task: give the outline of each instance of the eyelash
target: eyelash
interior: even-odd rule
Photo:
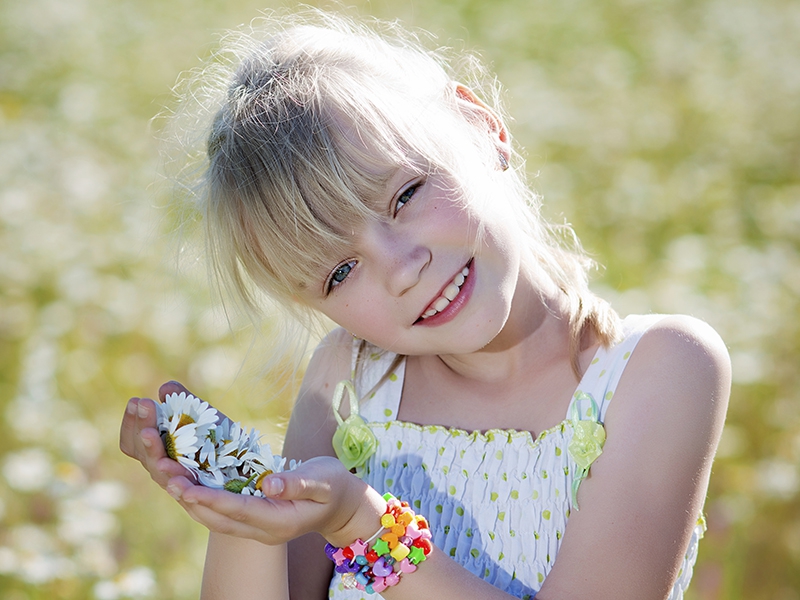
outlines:
[[[423,184],[423,182],[416,182],[408,187],[404,190],[399,195],[395,204],[393,214],[396,216],[399,212],[412,198],[417,191]],[[402,198],[406,198],[404,202]]]
[[[345,281],[357,264],[357,261],[351,259],[336,266],[328,277],[325,288],[326,290],[326,295],[331,293],[334,289],[340,285]],[[337,281],[336,278],[337,273],[344,269],[346,267],[347,269],[342,279]]]

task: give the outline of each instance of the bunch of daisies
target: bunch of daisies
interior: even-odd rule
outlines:
[[[248,495],[263,496],[260,487],[262,479],[270,474],[284,471],[286,459],[272,453],[269,445],[260,443],[261,434],[253,428],[249,433],[241,425],[226,418],[219,419],[219,413],[207,403],[185,392],[166,395],[164,403],[158,403],[158,427],[168,456],[180,463],[194,474],[200,484],[210,487]],[[290,461],[289,469],[296,468],[296,461]]]

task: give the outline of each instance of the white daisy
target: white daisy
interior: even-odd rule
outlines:
[[[165,431],[162,431],[162,437],[167,455],[191,470],[196,472],[199,468],[198,464],[194,459],[201,445],[201,443],[196,434],[196,427],[192,424],[181,424],[181,415],[175,414],[168,423]]]
[[[193,423],[196,427],[198,438],[205,438],[211,430],[216,427],[218,416],[217,411],[207,403],[185,392],[178,394],[170,394],[166,396],[164,403],[159,405],[159,427],[164,422],[172,421],[175,415],[180,415],[178,427]]]
[[[268,470],[271,473],[278,473],[284,471],[284,467],[286,459],[278,455],[273,455],[269,444],[264,444],[259,448],[258,452],[252,452],[247,456],[249,468],[260,475]]]
[[[208,487],[217,488],[222,488],[225,482],[225,476],[218,464],[216,450],[215,446],[210,437],[206,437],[197,455],[197,460],[199,467],[195,472],[198,478],[199,483]]]
[[[249,434],[238,424],[226,419],[218,425],[215,433],[217,438],[217,456],[218,464],[222,467],[236,466],[241,467],[247,459],[250,453],[253,453],[253,448],[258,446],[258,438],[260,434],[253,428]]]

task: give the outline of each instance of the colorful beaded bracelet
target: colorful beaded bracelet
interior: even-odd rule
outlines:
[[[406,502],[401,502],[389,493],[383,496],[387,503],[387,510],[381,518],[381,529],[366,542],[358,539],[346,548],[338,548],[328,543],[325,547],[325,553],[335,564],[335,570],[342,575],[342,584],[347,589],[358,589],[370,594],[378,593],[398,583],[402,574],[415,572],[418,564],[424,561],[432,550],[431,533],[426,519],[414,513]]]

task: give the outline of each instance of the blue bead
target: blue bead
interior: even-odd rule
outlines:
[[[366,557],[362,555],[355,557],[356,562],[361,565],[366,565],[368,562]]]
[[[369,582],[369,581],[368,577],[364,574],[359,572],[355,576],[356,580],[361,584],[366,586]]]

